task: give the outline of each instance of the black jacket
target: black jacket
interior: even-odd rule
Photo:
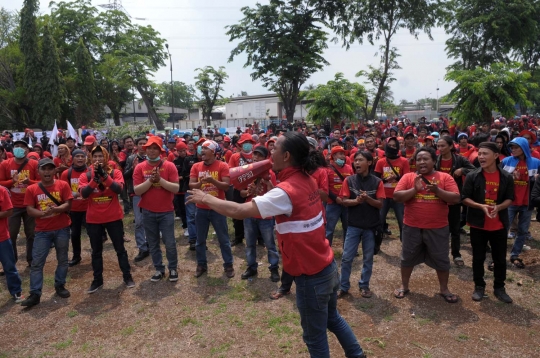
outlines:
[[[183,178],[180,184],[180,192],[186,192],[191,189],[189,189],[190,173],[192,166],[196,163],[200,161],[196,153],[195,155],[187,156],[185,157],[183,163],[181,174],[182,178]]]
[[[461,168],[463,176],[467,176],[468,173],[476,169],[466,158],[460,155],[456,155],[455,153],[452,153],[452,165],[451,170],[449,174],[453,177],[461,193],[463,183],[462,176],[455,178],[454,173],[456,170]],[[442,158],[442,155],[438,155],[435,166],[435,170],[440,171],[441,162]]]
[[[466,198],[473,200],[474,202],[484,204],[485,202],[485,189],[486,191],[485,178],[481,167],[470,172],[467,176],[464,183],[462,193],[462,200]],[[512,175],[497,166],[500,174],[499,187],[497,197],[496,204],[501,204],[506,200],[514,200],[514,183]],[[485,213],[480,209],[468,207],[467,214],[467,223],[476,227],[484,227],[485,217]],[[508,232],[509,226],[508,209],[499,211],[499,217],[505,228]]]
[[[380,224],[380,210],[365,202],[355,206],[348,207],[348,225],[354,227],[365,229],[376,229]],[[381,183],[381,179],[371,174],[364,177],[357,174],[345,178],[350,190],[350,199],[356,199],[360,191],[365,191],[371,198],[376,199],[376,193],[380,183]]]

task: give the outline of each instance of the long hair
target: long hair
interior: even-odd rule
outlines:
[[[309,152],[310,145],[305,135],[297,132],[290,131],[283,134],[284,139],[282,151],[286,151],[290,153],[295,167],[299,167],[307,174],[318,168],[310,159]]]

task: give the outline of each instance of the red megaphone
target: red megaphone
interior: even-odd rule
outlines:
[[[267,176],[269,171],[272,167],[272,162],[268,159],[265,160],[234,168],[230,168],[230,182],[234,187],[235,189],[240,190],[246,189],[250,183],[254,181],[258,178]]]

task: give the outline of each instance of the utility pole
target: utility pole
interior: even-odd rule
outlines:
[[[108,4],[104,4],[98,5],[100,7],[111,10],[115,10],[123,12],[127,17],[132,18],[123,6],[121,0],[109,0],[109,2]]]
[[[437,95],[437,104],[436,108],[437,112],[437,115],[439,115],[439,93],[438,95],[439,91],[439,78],[437,81],[437,89],[436,87]]]
[[[169,50],[169,46],[166,42],[165,46],[167,49],[169,57],[170,62],[171,82],[171,108],[172,112],[171,116],[171,120],[173,128],[174,129],[175,118],[174,117],[174,95],[173,76],[173,72],[171,55]]]

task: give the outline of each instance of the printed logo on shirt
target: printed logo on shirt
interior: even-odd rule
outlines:
[[[432,203],[437,203],[441,202],[440,198],[439,198],[433,193],[429,191],[424,186],[424,190],[415,194],[415,199],[417,202]],[[432,177],[429,181],[433,184],[439,185],[440,181]]]
[[[21,170],[21,171],[18,175],[18,179],[16,183],[12,186],[10,190],[14,193],[25,193],[28,185],[27,184],[23,184],[23,181],[30,177],[30,171],[26,169],[27,170]],[[17,175],[17,170],[12,170],[10,171],[12,179],[15,175]]]
[[[389,179],[387,178],[395,177],[396,175],[392,169],[391,167],[383,167],[383,179]],[[394,188],[397,186],[397,182],[395,181],[393,182],[385,182],[383,187]],[[393,167],[399,176],[401,173],[401,168],[399,167]]]
[[[202,184],[201,189],[203,191],[208,194],[212,196],[218,197],[219,193],[219,192],[218,188],[214,185],[209,183],[205,184]],[[215,179],[216,180],[218,180],[219,176],[219,172],[217,171],[204,171],[198,173],[198,181],[201,181],[201,179],[211,177]]]
[[[39,211],[46,212],[49,208],[54,207],[56,206],[50,198],[45,194],[38,194],[37,197]],[[50,193],[54,198],[60,202],[61,202],[61,197],[59,192],[50,192]],[[55,213],[42,218],[40,219],[44,219],[59,215],[59,213]]]
[[[110,203],[112,201],[112,197],[104,196],[100,196],[98,197],[93,197],[92,200],[95,204],[102,205]]]
[[[515,172],[519,173],[519,177],[517,180],[514,176],[514,184],[520,186],[527,186],[528,184],[528,171],[526,166],[516,166]]]
[[[143,170],[143,176],[145,180],[147,180],[151,178],[153,171],[153,169],[149,169],[151,170]],[[152,183],[152,187],[155,188],[161,188],[161,184],[159,183]],[[164,168],[162,167],[159,169],[160,173],[164,171]]]

